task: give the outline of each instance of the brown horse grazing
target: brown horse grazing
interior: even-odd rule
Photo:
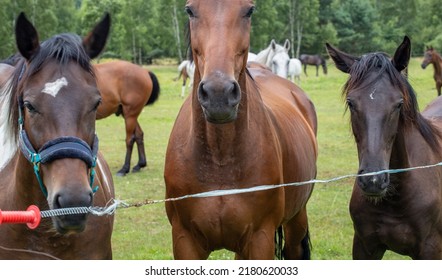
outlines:
[[[424,58],[421,64],[421,66],[424,70],[430,63],[433,65],[434,71],[434,78],[436,85],[437,93],[439,97],[441,95],[442,79],[442,58],[440,54],[431,47],[427,47],[426,51],[424,55]]]
[[[306,71],[307,67],[307,65],[312,65],[316,66],[316,76],[318,76],[318,75],[319,66],[322,66],[323,70],[323,72],[326,76],[327,72],[327,69],[326,60],[322,57],[319,55],[313,55],[301,54],[299,58],[299,59],[304,67],[304,72],[306,76],[308,76]]]
[[[171,198],[205,191],[248,188],[253,186],[297,182],[314,178],[316,174],[317,144],[316,137],[316,113],[312,103],[301,89],[286,79],[281,78],[262,68],[246,68],[252,14],[254,7],[252,0],[225,1],[213,0],[188,0],[185,8],[189,16],[190,43],[195,63],[194,87],[192,93],[184,102],[171,133],[165,160],[166,197]],[[300,187],[276,189],[258,192],[206,198],[189,199],[166,203],[166,210],[172,229],[174,258],[179,259],[206,259],[212,251],[223,248],[235,252],[237,259],[273,259],[275,255],[275,232],[284,230],[285,245],[282,256],[288,259],[310,258],[310,250],[306,205],[313,189],[313,184],[307,184]],[[220,36],[226,43],[219,43]]]
[[[101,99],[90,59],[98,55],[104,47],[110,26],[110,18],[107,14],[85,39],[73,34],[63,34],[57,35],[40,44],[37,32],[22,12],[17,19],[15,33],[18,48],[23,58],[18,64],[7,86],[2,88],[0,103],[0,209],[7,211],[24,210],[31,205],[36,205],[42,210],[76,207],[104,206],[115,197],[111,173],[102,155],[97,153],[98,141],[95,132],[96,110]],[[0,224],[0,259],[40,259],[49,258],[72,259],[112,259],[111,240],[113,225],[113,216],[100,217],[78,214],[60,216],[50,219],[43,219],[38,227],[32,230],[21,224]]]
[[[124,164],[121,169],[116,174],[122,176],[126,175],[130,170],[130,164],[134,143],[137,143],[138,153],[138,162],[131,171],[136,172],[146,166],[146,159],[144,141],[144,133],[137,119],[145,106],[152,104],[158,99],[160,88],[158,80],[155,74],[137,65],[126,61],[117,60],[113,61],[94,65],[94,69],[96,74],[98,84],[102,99],[97,111],[97,119],[102,119],[107,117],[112,114],[120,115],[124,116],[126,132],[126,155]]]
[[[408,81],[400,72],[408,66],[411,46],[409,38],[405,37],[402,43],[397,49],[392,60],[382,53],[372,53],[357,57],[342,52],[327,43],[327,48],[338,69],[350,75],[343,92],[351,115],[351,124],[359,155],[359,175],[375,172],[375,174],[358,177],[355,182],[350,203],[350,213],[354,224],[353,259],[381,259],[387,249],[403,255],[407,255],[414,259],[442,259],[442,168],[421,169],[402,173],[385,173],[376,171],[391,169],[400,169],[441,162],[442,96],[420,114],[415,93]]]

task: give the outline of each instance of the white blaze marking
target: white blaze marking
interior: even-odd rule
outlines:
[[[52,95],[54,97],[56,97],[62,87],[68,85],[68,83],[65,77],[63,77],[51,83],[46,83],[44,89],[43,88],[42,92]]]
[[[374,89],[370,94],[370,99],[374,100],[374,93],[376,92],[376,88],[374,88]]]

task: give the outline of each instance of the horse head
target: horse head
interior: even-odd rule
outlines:
[[[410,40],[406,36],[403,42],[397,49],[394,56],[391,60],[383,53],[371,53],[358,57],[347,54],[327,44],[327,49],[337,68],[350,75],[344,89],[344,93],[351,116],[351,125],[357,146],[359,158],[359,174],[363,176],[357,178],[357,184],[367,197],[384,197],[388,191],[390,184],[390,177],[388,173],[377,173],[390,167],[390,159],[395,141],[400,126],[405,125],[408,121],[405,116],[411,115],[408,118],[417,118],[415,97],[405,78],[401,75],[401,71],[407,67],[410,57]],[[365,176],[368,172],[370,175]]]
[[[434,58],[434,51],[433,47],[428,47],[427,45],[423,60],[421,64],[422,69],[425,69],[429,64],[434,63],[435,59]]]
[[[229,2],[229,9],[225,9],[224,2],[212,0],[202,1],[196,1],[188,0],[185,9],[189,16],[189,20],[191,47],[195,64],[195,81],[201,80],[199,85],[195,85],[198,100],[207,121],[217,124],[232,122],[237,118],[237,112],[241,98],[241,89],[238,81],[245,72],[250,40],[251,16],[254,9],[253,1],[243,0]],[[222,44],[218,38],[224,38]]]
[[[270,65],[273,73],[283,78],[287,78],[290,60],[290,58],[288,54],[290,47],[290,42],[287,38],[283,46],[279,45],[272,41],[271,47],[274,54],[273,55],[271,61],[271,65]]]
[[[98,145],[98,140],[95,134],[95,125],[96,111],[101,99],[90,60],[98,55],[105,46],[110,24],[110,18],[107,14],[84,39],[74,34],[60,34],[40,43],[36,29],[22,12],[17,19],[15,31],[17,47],[24,60],[18,64],[14,79],[16,83],[12,90],[17,98],[20,148],[24,157],[33,164],[38,182],[50,208],[52,209],[93,206],[93,175]],[[87,215],[68,215],[53,218],[54,225],[58,232],[63,233],[84,231]]]

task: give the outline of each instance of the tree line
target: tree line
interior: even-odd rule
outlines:
[[[356,54],[377,51],[384,51],[391,54],[405,34],[411,38],[413,55],[418,56],[422,55],[426,45],[442,51],[442,5],[439,0],[259,0],[255,0],[256,10],[252,18],[251,40],[250,51],[257,53],[268,46],[272,38],[281,44],[288,38],[291,43],[291,57],[297,57],[302,53],[326,55],[324,43],[328,42],[349,53]],[[149,64],[156,58],[173,58],[179,61],[185,59],[188,50],[186,29],[188,17],[184,10],[186,0],[0,0],[0,55],[3,59],[16,52],[14,33],[15,19],[22,10],[40,32],[40,39],[43,40],[57,33],[72,32],[83,35],[107,12],[111,13],[112,21],[111,36],[102,57],[119,58],[142,64]],[[220,37],[220,44],[224,43]]]

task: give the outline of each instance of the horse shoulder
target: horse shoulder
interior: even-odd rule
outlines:
[[[317,118],[315,108],[313,103],[305,93],[297,86],[286,79],[281,78],[266,70],[258,69],[251,69],[251,74],[258,86],[264,103],[268,108],[269,113],[273,115],[278,127],[281,127],[281,130],[285,130],[285,127],[291,128],[298,131],[290,136],[296,138],[301,137],[306,145],[312,147],[312,152],[317,156],[317,143],[316,139],[317,125]]]
[[[291,106],[294,110],[298,111],[303,120],[305,120],[316,136],[317,128],[317,119],[315,107],[311,100],[301,88],[287,80],[274,75],[269,71],[262,68],[255,67],[250,69],[251,74],[257,83],[259,88],[266,90],[261,90],[261,92],[266,104],[274,104],[281,103],[280,98],[285,100],[285,102]],[[275,77],[271,79],[269,76]],[[280,106],[279,104],[274,106]]]

